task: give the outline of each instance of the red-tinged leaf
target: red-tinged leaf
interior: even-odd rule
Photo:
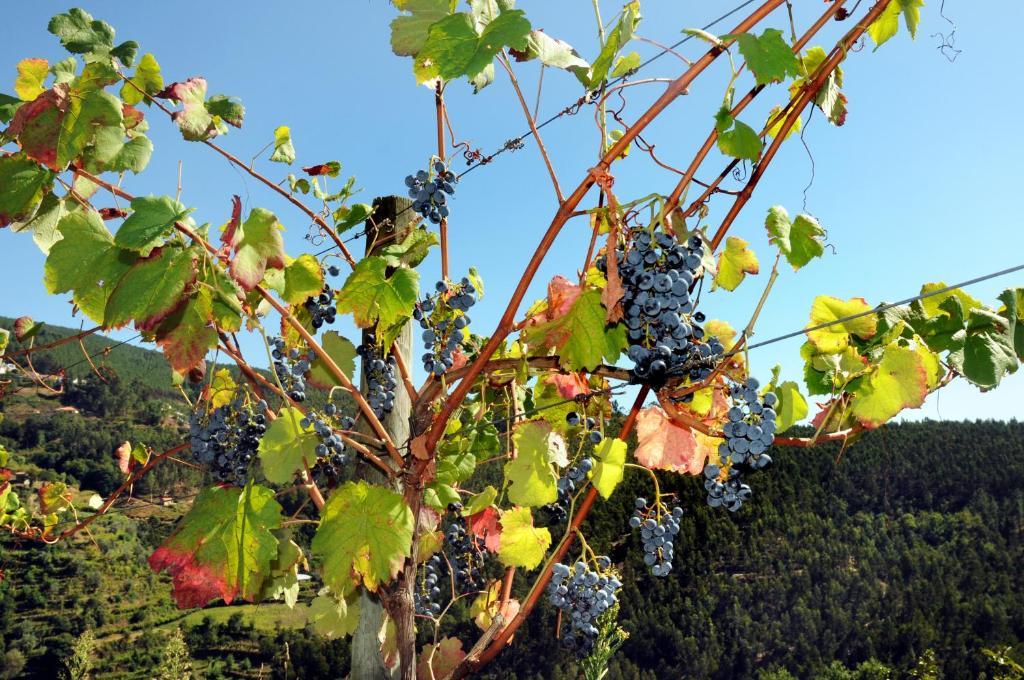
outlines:
[[[544,382],[556,387],[558,393],[562,399],[573,399],[582,394],[589,394],[591,391],[587,379],[583,373],[551,374],[544,378]]]
[[[226,245],[232,245],[235,238],[235,233],[241,222],[242,203],[239,195],[233,195],[232,200],[232,209],[231,216],[228,222],[225,226],[221,238],[221,242]]]
[[[38,333],[42,329],[43,323],[37,324],[30,316],[23,316],[16,319],[14,326],[15,337],[20,342],[24,342]]]
[[[124,120],[124,125],[126,130],[132,130],[144,121],[144,113],[133,106],[127,104],[123,104],[122,109],[122,113]]]
[[[502,630],[508,626],[521,609],[521,604],[517,599],[511,598],[502,606],[501,597],[503,583],[501,579],[492,581],[487,589],[477,596],[470,608],[469,614],[480,629],[486,632],[491,626],[497,613],[501,613],[503,620]]]
[[[73,495],[64,482],[54,482],[50,483],[43,483],[38,490],[38,498],[42,514],[52,514],[66,509],[71,506]]]
[[[468,364],[468,358],[459,345],[451,354],[452,364],[452,370],[457,370],[462,368]]]
[[[130,442],[125,441],[113,452],[119,468],[123,474],[129,474],[134,464],[134,459],[132,456],[132,448]]]
[[[216,487],[203,490],[173,533],[148,559],[153,571],[166,571],[172,576],[173,594],[179,608],[201,607],[218,598],[229,604],[237,598],[254,602],[271,570],[271,563],[278,554],[278,540],[271,531],[281,525],[281,507],[274,499],[274,491],[250,483],[246,488]]]
[[[425,645],[420,654],[417,666],[417,677],[427,679],[434,678],[439,679],[444,678],[466,657],[466,653],[462,650],[462,642],[457,638],[445,637],[437,645],[429,644]]]
[[[638,443],[635,455],[637,461],[648,468],[666,470],[695,475],[701,474],[707,455],[702,449],[692,430],[680,426],[673,422],[660,407],[652,407],[639,412],[636,423]]]
[[[181,374],[187,373],[202,363],[207,352],[217,345],[217,332],[212,323],[214,312],[212,294],[207,288],[199,288],[187,301],[160,323],[156,330],[156,342],[164,352],[172,369]]]
[[[61,131],[61,125],[69,104],[67,85],[58,85],[42,94],[34,100],[23,105],[16,112],[6,132],[7,136],[15,138],[27,156],[56,171],[63,170],[57,163],[57,146]]]
[[[582,293],[580,286],[571,282],[563,276],[559,275],[554,277],[548,285],[548,296],[546,301],[541,304],[541,308],[536,314],[530,315],[528,325],[540,325],[565,316]]]
[[[100,217],[105,221],[125,218],[129,214],[126,210],[118,208],[106,207],[98,210]]]
[[[311,176],[320,176],[325,175],[336,176],[340,171],[341,165],[336,161],[331,161],[331,162],[313,165],[302,168],[303,172]]]
[[[617,258],[613,256],[606,256],[606,284],[602,292],[601,301],[607,310],[606,317],[606,323],[613,324],[619,322],[624,318],[624,311],[620,303],[625,294],[618,268]],[[606,253],[613,254],[618,240],[617,218],[611,221],[608,237],[608,244],[606,248]]]
[[[246,220],[235,230],[231,244],[235,251],[235,255],[231,262],[230,271],[233,278],[247,291],[256,287],[263,278],[268,268],[281,269],[285,268],[284,249],[280,226],[274,214],[265,209],[256,207],[252,210]]]
[[[482,540],[485,547],[492,552],[497,552],[500,546],[500,536],[501,532],[500,517],[498,511],[492,507],[487,507],[483,510],[466,518],[468,528],[478,539]]]

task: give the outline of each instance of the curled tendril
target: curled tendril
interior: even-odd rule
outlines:
[[[746,162],[742,162],[734,167],[731,173],[734,180],[738,182],[742,182],[746,180],[748,173],[748,168]]]

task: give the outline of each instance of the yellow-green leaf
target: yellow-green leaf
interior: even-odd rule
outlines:
[[[759,264],[756,256],[753,251],[748,248],[748,242],[738,237],[730,236],[726,242],[726,248],[721,252],[718,262],[718,270],[714,280],[715,284],[730,291],[735,290],[748,274],[756,275],[759,271]]]
[[[549,458],[550,435],[552,431],[551,425],[543,420],[532,420],[517,424],[513,437],[516,453],[516,457],[505,464],[505,477],[510,483],[508,494],[509,500],[515,504],[535,507],[549,504],[557,501],[557,476]]]
[[[17,76],[14,87],[16,94],[24,101],[31,101],[43,93],[45,89],[43,85],[49,70],[48,60],[41,58],[30,58],[23,60],[17,64]]]
[[[283,484],[291,482],[296,472],[306,466],[311,467],[316,463],[316,448],[320,441],[312,426],[306,427],[302,426],[303,414],[295,408],[287,407],[282,409],[278,416],[268,427],[259,444],[259,454],[264,473],[268,481],[275,484]]]
[[[928,392],[926,368],[922,356],[915,350],[893,344],[886,347],[881,360],[873,372],[858,379],[852,390],[853,398],[851,408],[852,413],[862,425],[868,428],[877,428],[906,408],[921,407]]]
[[[777,205],[769,208],[765,223],[771,242],[776,246],[795,271],[807,264],[810,260],[823,254],[824,250],[823,240],[825,231],[814,217],[804,214],[799,214],[793,222],[784,207]]]
[[[831,296],[817,296],[813,302],[810,317],[810,327],[828,323],[829,326],[807,332],[808,338],[820,354],[828,354],[841,353],[849,344],[851,334],[863,339],[868,339],[875,335],[877,328],[877,317],[873,314],[865,314],[854,319],[841,322],[837,320],[853,315],[868,312],[873,308],[862,298],[851,298],[845,301]]]
[[[516,566],[531,570],[539,566],[551,543],[551,536],[548,528],[534,528],[531,509],[524,507],[510,509],[501,513],[501,524],[502,528],[498,556],[501,563],[507,566]]]
[[[276,128],[274,134],[274,150],[269,160],[275,162],[282,162],[290,165],[295,160],[296,156],[295,150],[292,141],[289,127],[283,125]]]
[[[605,438],[594,448],[594,457],[596,462],[591,474],[591,481],[602,497],[607,500],[623,478],[627,447],[626,442],[617,438]]]

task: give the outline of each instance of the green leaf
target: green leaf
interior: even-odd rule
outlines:
[[[814,98],[814,102],[825,115],[831,124],[839,126],[844,125],[847,113],[847,96],[840,91],[843,84],[843,69],[837,65],[835,69],[831,72]],[[827,57],[825,50],[819,46],[809,48],[801,58],[802,69],[804,76],[796,79],[792,82],[789,89],[791,96],[795,97],[806,82],[817,70]],[[794,129],[799,126],[794,125]]]
[[[21,106],[23,102],[19,98],[0,93],[0,122],[6,123],[10,121]]]
[[[466,504],[463,511],[463,516],[471,516],[478,513],[491,506],[497,498],[497,490],[492,486],[488,485],[479,493],[473,496]]]
[[[851,384],[852,401],[851,412],[864,427],[877,428],[906,408],[916,408],[922,405],[928,392],[926,371],[921,355],[914,350],[892,344],[885,348],[881,361],[871,373],[858,379]]]
[[[239,128],[243,122],[245,110],[239,101],[224,95],[215,95],[206,100],[207,84],[204,78],[197,77],[181,82],[173,83],[160,93],[160,96],[182,103],[182,110],[173,113],[172,118],[177,124],[185,139],[191,141],[204,141],[228,132],[224,122]]]
[[[726,242],[726,247],[719,255],[717,271],[714,280],[715,285],[730,291],[735,290],[748,274],[756,275],[759,271],[759,264],[756,256],[753,251],[748,248],[748,242],[738,237],[730,236]]]
[[[626,75],[638,68],[641,62],[641,56],[635,51],[617,58],[613,69],[610,74],[613,79],[621,77]]]
[[[558,497],[557,484],[558,477],[549,459],[550,440],[552,429],[550,424],[542,420],[531,420],[516,425],[513,437],[517,457],[504,464],[505,479],[509,482],[508,495],[510,501],[515,504],[535,507],[554,503]]]
[[[278,550],[277,555],[270,565],[270,569],[259,594],[259,600],[282,599],[289,608],[295,608],[300,588],[298,577],[298,568],[305,560],[302,550],[290,537],[290,532],[286,529],[280,529],[273,532],[278,541]]]
[[[152,249],[164,243],[166,237],[173,233],[175,223],[185,218],[192,211],[168,196],[137,197],[131,201],[131,214],[126,218],[116,234],[115,243],[122,248],[139,251],[143,256],[147,255]]]
[[[137,175],[147,167],[153,152],[153,145],[149,138],[140,134],[122,144],[116,154],[104,164],[104,170],[114,172],[130,171]]]
[[[230,271],[233,278],[247,291],[252,290],[263,278],[268,268],[280,269],[285,267],[284,249],[280,226],[274,214],[264,208],[253,208],[245,222],[236,229],[230,244],[235,250],[235,255],[231,262]]]
[[[185,288],[195,277],[194,253],[190,250],[176,246],[157,249],[148,257],[137,261],[124,275],[111,293],[105,308],[103,325],[108,328],[120,327],[133,320],[139,325],[151,327],[180,304]]]
[[[57,167],[64,168],[71,162],[80,157],[87,147],[93,143],[100,129],[107,127],[122,129],[123,119],[121,102],[117,98],[98,88],[79,95],[72,89],[67,110],[61,121],[61,128],[56,146],[57,158]]]
[[[591,476],[591,481],[602,497],[607,500],[623,478],[627,449],[626,441],[616,438],[605,438],[594,448],[594,457],[596,461]]]
[[[103,323],[107,301],[120,280],[138,258],[137,253],[116,247],[112,236],[106,228],[99,214],[91,210],[77,210],[69,213],[59,221],[58,230],[63,237],[52,246],[46,261],[44,280],[49,293],[72,292],[74,301],[88,317],[99,323]]]
[[[48,31],[58,37],[63,47],[73,54],[83,54],[96,53],[100,55],[105,55],[113,48],[114,30],[108,23],[98,20],[94,20],[90,14],[79,8],[74,8],[65,13],[56,15],[49,22]]]
[[[418,294],[419,272],[400,266],[389,274],[388,258],[373,255],[359,261],[337,294],[337,311],[342,314],[352,313],[357,327],[367,328],[377,324],[386,329],[411,316]]]
[[[501,513],[501,526],[500,545],[498,553],[499,561],[506,566],[514,566],[532,570],[540,564],[551,543],[551,536],[548,528],[534,528],[531,509],[525,508],[512,508]]]
[[[12,225],[12,230],[17,233],[28,230],[32,231],[32,239],[44,254],[49,254],[50,248],[62,237],[57,227],[59,222],[67,213],[64,199],[60,199],[54,193],[48,193],[43,198],[34,216],[29,220]]]
[[[164,87],[164,82],[159,64],[152,53],[146,53],[142,57],[134,74],[121,88],[120,95],[125,104],[134,106],[144,101],[149,105],[149,101],[145,98],[144,93],[153,96],[162,91]]]
[[[164,352],[172,369],[179,373],[185,373],[201,363],[209,350],[216,346],[218,341],[217,331],[213,324],[215,319],[215,293],[208,288],[200,287],[189,297],[187,301],[160,323],[155,332],[156,342]]]
[[[959,334],[964,344],[961,348],[950,351],[948,355],[948,363],[972,383],[983,389],[988,389],[998,386],[1004,376],[1015,372],[1018,367],[1017,355],[1015,349],[1015,320],[1011,323],[1008,319],[988,309],[982,308],[973,310],[968,314],[966,328]]]
[[[527,38],[526,50],[516,51],[513,55],[517,61],[527,61],[537,58],[546,66],[563,69],[586,77],[591,65],[580,56],[572,46],[565,42],[551,37],[541,30],[531,30]]]
[[[16,65],[17,75],[14,86],[16,94],[24,101],[32,101],[44,92],[44,82],[49,73],[49,64],[47,60],[42,58],[29,58],[21,61]]]
[[[798,215],[795,221],[791,222],[788,214],[784,207],[776,205],[769,208],[765,224],[771,242],[776,245],[795,271],[806,265],[811,259],[821,256],[824,252],[823,240],[825,231],[814,217],[804,214]]]
[[[872,307],[862,298],[851,298],[845,301],[831,296],[817,296],[812,304],[810,319],[810,327],[828,323],[830,326],[807,332],[809,340],[819,353],[830,354],[839,353],[849,345],[851,334],[863,339],[868,339],[875,335],[877,328],[877,317],[870,313],[852,320],[836,323],[839,319],[869,311]]]
[[[356,348],[352,342],[335,331],[327,331],[321,338],[321,346],[344,373],[351,379],[355,372],[355,366]],[[322,359],[318,358],[312,363],[310,371],[307,375],[309,382],[315,386],[325,390],[341,385],[340,381],[327,368]]]
[[[762,142],[756,131],[749,126],[737,120],[730,115],[728,107],[723,106],[716,115],[717,145],[720,151],[726,155],[745,160],[755,161],[760,157],[762,149]]]
[[[757,85],[765,85],[782,81],[788,76],[797,77],[801,75],[800,63],[790,47],[783,38],[781,30],[766,28],[759,37],[749,33],[722,36],[723,40],[735,39],[748,67],[754,75]]]
[[[1024,361],[1024,288],[1006,289],[1001,293],[998,299],[1004,303],[1004,307],[998,313],[1009,321],[1015,349],[1018,359]]]
[[[448,0],[408,0],[401,9],[411,14],[398,16],[390,23],[391,33],[391,46],[394,53],[399,56],[416,56],[426,43],[431,25],[449,15],[452,3]]]
[[[418,266],[426,257],[429,253],[430,248],[439,244],[437,233],[422,228],[418,228],[411,231],[401,243],[394,243],[385,247],[379,251],[380,255],[387,258],[390,266],[397,266],[401,264],[411,268]]]
[[[335,229],[338,234],[343,233],[354,227],[363,223],[369,218],[373,211],[372,207],[369,204],[357,203],[350,206],[343,206],[334,211],[333,216],[335,223]],[[301,183],[307,180],[297,180],[295,185],[301,189]]]
[[[452,14],[431,25],[426,42],[416,56],[414,62],[414,71],[419,81],[423,82],[439,77],[445,80],[451,80],[463,76],[472,79],[490,65],[495,55],[506,47],[521,50],[525,49],[531,27],[522,10],[508,10],[503,12],[483,29],[482,34],[478,34],[471,15],[464,13]]]
[[[923,0],[892,0],[882,13],[868,28],[868,33],[876,45],[875,50],[897,34],[899,26],[899,18],[902,13],[907,28],[912,38],[916,38],[916,32],[920,17],[920,9],[924,4]]]
[[[614,28],[607,33],[606,40],[585,79],[577,75],[588,89],[593,89],[606,79],[617,55],[633,37],[636,29],[641,19],[639,2],[634,0],[625,5]]]
[[[110,50],[110,55],[118,60],[126,67],[130,68],[134,62],[139,47],[137,42],[130,40],[122,43]]]
[[[207,101],[205,105],[208,111],[214,118],[216,123],[223,121],[237,128],[241,127],[244,121],[245,109],[241,102],[236,98],[218,94],[210,97]]]
[[[294,161],[296,156],[290,133],[290,127],[282,125],[276,128],[274,134],[274,150],[269,160],[275,162],[281,162],[291,165]]]
[[[53,177],[50,172],[33,161],[20,155],[0,156],[0,187],[4,187],[0,194],[0,228],[30,216],[39,204]]]
[[[627,346],[626,331],[622,324],[606,327],[606,311],[601,302],[601,290],[589,289],[582,292],[565,315],[541,325],[527,328],[526,337],[531,344],[538,343],[559,352],[561,367],[574,371],[583,370],[592,371],[605,360],[613,364]]]
[[[172,577],[175,599],[180,608],[200,607],[219,597],[229,604],[237,598],[249,601],[256,600],[278,550],[278,540],[271,531],[281,526],[281,507],[274,499],[273,490],[250,483],[243,489],[235,487],[215,487],[203,490],[173,533],[148,559],[153,571],[168,571]]]
[[[972,311],[984,307],[980,301],[959,288],[953,289],[944,293],[932,294],[933,292],[948,287],[944,282],[925,283],[921,288],[920,294],[929,296],[923,298],[916,303],[929,319],[938,316],[950,316],[950,313],[943,308],[943,303],[950,298],[954,298],[958,301],[962,314],[968,314]]]
[[[334,491],[321,513],[321,522],[312,543],[313,553],[322,560],[324,582],[336,593],[347,594],[360,584],[373,591],[396,576],[405,558],[410,556],[414,522],[413,514],[399,493],[361,481],[345,483]]]
[[[687,35],[698,38],[714,46],[719,47],[723,46],[723,41],[717,36],[699,28],[684,28],[681,32]]]
[[[281,409],[276,419],[270,423],[259,445],[259,456],[266,479],[273,484],[287,484],[293,480],[296,472],[306,467],[313,468],[317,459],[316,448],[320,441],[312,426],[303,427],[301,422],[304,418],[302,412],[294,408],[286,407]]]
[[[283,272],[284,278],[284,288],[283,297],[288,303],[293,305],[302,303],[310,297],[318,294],[323,290],[324,284],[323,271],[318,260],[313,255],[303,254],[285,267]]]
[[[778,398],[778,402],[774,410],[777,412],[776,433],[782,433],[808,416],[809,409],[806,399],[801,393],[797,384],[792,381],[784,381],[773,390]]]
[[[76,57],[70,56],[68,58],[56,63],[50,68],[50,72],[54,75],[54,85],[67,83],[71,83],[75,79],[78,68]]]
[[[322,593],[317,595],[310,604],[308,616],[310,622],[317,633],[329,639],[338,639],[353,634],[358,626],[360,609],[359,605],[360,601],[358,590],[345,597],[336,597],[329,593]]]

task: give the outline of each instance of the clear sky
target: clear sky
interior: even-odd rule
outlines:
[[[955,282],[1024,262],[1024,239],[1016,207],[1024,142],[1015,129],[1021,94],[1012,85],[1009,66],[1020,59],[1011,41],[993,38],[992,20],[1013,26],[1024,19],[1024,6],[1015,2],[987,2],[984,13],[971,3],[946,2],[946,12],[958,25],[955,45],[963,51],[952,64],[937,49],[936,31],[950,31],[935,0],[925,7],[916,43],[902,32],[874,54],[870,43],[843,62],[849,111],[846,125],[836,129],[815,113],[804,135],[815,169],[805,204],[829,232],[827,255],[798,273],[785,269],[757,327],[756,342],[803,327],[814,295],[861,296],[873,304],[913,296],[924,282]],[[433,95],[413,81],[410,60],[390,53],[388,24],[397,13],[385,0],[298,3],[177,1],[140,3],[94,0],[81,6],[116,27],[118,40],[133,39],[158,58],[167,82],[204,75],[211,92],[239,96],[247,108],[244,128],[216,140],[241,158],[250,158],[270,141],[276,125],[290,125],[300,166],[337,159],[363,190],[359,200],[404,191],[403,176],[425,166],[435,146]],[[526,147],[472,173],[459,185],[451,221],[453,277],[475,264],[487,283],[487,297],[473,310],[475,332],[489,334],[557,205],[535,145],[529,140]],[[286,245],[292,256],[309,250],[304,216],[201,145],[183,142],[174,126],[156,110],[147,111],[156,152],[145,174],[125,178],[125,188],[136,194],[174,194],[182,161],[182,202],[195,208],[197,221],[221,224],[229,215],[231,194],[241,194],[246,210],[259,205],[274,210],[287,228]],[[750,241],[764,267],[734,293],[707,295],[701,305],[707,314],[742,328],[759,296],[773,255],[762,224],[767,207],[781,203],[792,215],[800,211],[812,172],[812,160],[797,138],[785,146],[731,232]],[[42,283],[43,257],[27,235],[1,233],[0,238],[0,315],[29,315],[57,324],[78,326],[67,300],[46,294]],[[500,68],[495,83],[476,96],[463,81],[449,84],[447,98],[457,137],[488,153],[527,129],[509,82]],[[709,130],[726,81],[726,64],[718,63],[645,134],[664,161],[684,167]],[[66,54],[46,28],[49,17],[70,7],[64,2],[5,3],[0,62],[0,91],[12,92],[16,62],[27,57],[63,58]],[[984,395],[966,384],[953,384],[909,416],[948,419],[1019,416],[1024,398],[1024,377],[1017,373],[996,392]],[[542,133],[567,194],[594,162],[598,139],[591,107],[546,127]],[[519,1],[534,26],[571,43],[589,60],[596,55],[595,21],[589,0]],[[679,39],[681,29],[703,25],[740,3],[646,0],[639,35],[666,45]],[[615,170],[617,195],[623,200],[672,189],[676,178],[635,152]],[[528,301],[543,295],[544,284],[556,273],[572,275],[582,262],[587,236],[584,219],[570,223],[536,279]],[[799,338],[752,352],[754,372],[764,376],[779,362],[787,377],[800,380]],[[542,83],[541,118],[561,110],[582,92],[570,74],[548,70]],[[770,106],[784,102],[786,91],[777,85],[740,117],[759,129]],[[657,84],[631,88],[625,118],[632,121],[664,87]],[[666,55],[636,77],[675,77],[686,65]],[[969,290],[988,303],[1007,286],[1024,284],[1020,273]],[[798,33],[824,8],[820,0],[793,2]],[[519,66],[518,73],[531,104],[536,92],[538,64]],[[832,45],[853,23],[830,23],[812,44]],[[289,168],[266,161],[265,151],[255,165],[274,179],[283,179]],[[697,177],[710,180],[726,162],[715,151]],[[436,254],[422,267],[426,286],[439,275]],[[784,8],[765,24],[789,31]],[[709,218],[715,227],[728,202],[719,198]],[[693,40],[679,51],[695,59],[704,46]],[[606,21],[619,9],[617,2],[601,2]],[[711,29],[720,35],[732,29],[736,16]],[[646,58],[658,49],[639,42],[634,47]],[[243,348],[254,358],[259,345],[250,340]],[[752,83],[740,80],[741,94]]]

